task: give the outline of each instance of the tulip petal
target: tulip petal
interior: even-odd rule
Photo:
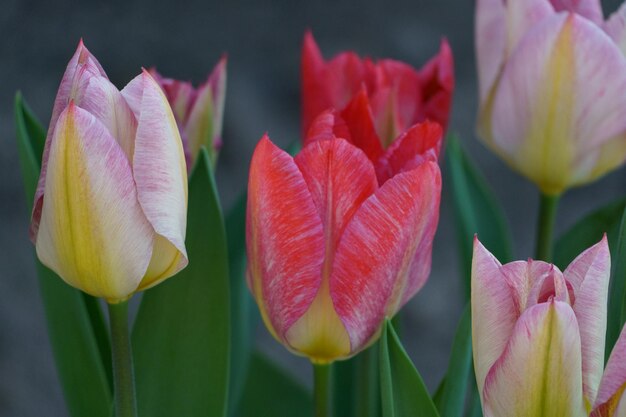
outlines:
[[[271,143],[268,137],[264,136],[257,146],[252,158],[248,188],[247,228],[248,284],[257,302],[266,326],[277,339],[285,341],[284,334],[307,310],[313,301],[320,286],[322,266],[325,254],[324,233],[319,213],[302,174],[291,157]]]
[[[45,196],[41,224],[36,242],[37,253],[40,260],[70,284],[96,297],[103,297],[110,301],[124,300],[135,291],[147,268],[152,250],[153,232],[138,202],[130,163],[120,147],[104,125],[88,112],[71,104],[60,116],[51,141],[49,167],[46,176]]]
[[[564,11],[572,12],[584,17],[599,25],[603,23],[603,15],[600,0],[550,0],[550,2],[557,12]]]
[[[341,113],[341,117],[345,122],[350,132],[350,142],[362,150],[373,163],[376,163],[383,153],[383,148],[380,140],[375,128],[369,101],[365,88],[361,88],[354,98]]]
[[[154,247],[153,259],[146,275],[141,284],[141,288],[147,288],[171,276],[187,265],[187,258],[185,246],[187,203],[187,170],[179,131],[170,107],[165,96],[156,81],[145,71],[134,79],[121,91],[138,121],[133,162],[133,171],[137,189],[138,198],[145,215],[157,234],[163,237],[166,241],[157,242]],[[157,264],[166,268],[156,268]]]
[[[476,4],[475,23],[476,54],[477,56],[478,74],[479,92],[481,107],[483,107],[498,77],[505,58],[505,47],[507,38],[506,21],[506,10],[503,0],[477,0]]]
[[[342,138],[351,142],[351,137],[350,132],[346,123],[334,110],[328,110],[321,113],[311,124],[303,145],[305,147],[311,143],[320,140],[331,140],[337,138]]]
[[[626,119],[622,116],[626,111],[626,95],[620,93],[626,89],[626,59],[607,35],[596,25],[577,15],[559,14],[544,20],[524,38],[505,67],[495,98],[492,117],[493,125],[492,146],[515,168],[534,181],[547,194],[558,194],[568,187],[592,180],[613,168],[626,158]],[[610,155],[604,153],[603,147],[612,146]],[[611,80],[611,87],[607,88],[607,80]]]
[[[432,122],[424,122],[413,126],[394,141],[377,164],[377,173],[379,181],[381,184],[390,178],[401,172],[412,169],[427,160],[433,161],[437,162],[443,140],[443,132],[441,127],[438,123]]]
[[[302,50],[301,67],[302,91],[302,136],[306,137],[311,125],[318,115],[332,106],[330,98],[326,96],[324,85],[319,75],[323,70],[325,63],[320,50],[311,32],[307,31],[304,37]]]
[[[410,120],[405,128],[418,121],[430,120],[435,121],[441,125],[444,131],[447,130],[452,102],[452,96],[454,88],[454,65],[452,51],[448,42],[445,38],[441,42],[439,54],[429,60],[419,72],[419,76],[421,85],[423,106],[423,118]]]
[[[60,115],[67,107],[72,99],[77,100],[81,95],[88,81],[94,77],[102,77],[106,78],[106,74],[97,60],[87,49],[84,45],[81,39],[76,51],[68,64],[57,92],[42,157],[40,175],[34,199],[34,203],[31,220],[30,234],[31,240],[35,241],[38,230],[43,202],[47,166],[52,138],[57,121]]]
[[[415,169],[402,173],[389,180],[363,203],[345,230],[337,248],[330,281],[330,293],[336,310],[349,334],[353,350],[363,347],[376,333],[385,316],[392,316],[401,305],[406,293],[412,293],[415,280],[423,281],[424,277],[409,277],[413,272],[413,261],[418,250],[428,250],[437,223],[441,181],[439,169],[436,163],[426,162]],[[428,270],[420,272],[427,274]]]
[[[607,321],[607,306],[610,271],[610,255],[606,235],[599,243],[581,253],[567,268],[564,273],[565,278],[570,285],[575,296],[572,307],[577,318],[581,336],[583,381],[585,398],[593,405],[603,373],[604,362],[605,340]]]
[[[611,15],[607,20],[603,26],[605,31],[613,40],[618,46],[622,52],[622,54],[626,55],[626,3],[623,3],[618,10]]]
[[[626,391],[626,327],[624,327],[612,351],[601,381],[594,406],[594,412],[590,415],[593,417],[611,417],[624,416],[625,406],[624,392]]]
[[[192,158],[192,161],[196,159],[201,147],[204,146],[212,153],[213,152],[214,126],[214,120],[213,116],[214,108],[214,97],[210,86],[207,82],[197,90],[197,97],[194,103],[186,125],[184,127],[185,134],[188,139],[188,151]]]
[[[213,70],[209,77],[208,82],[212,92],[213,102],[213,146],[219,149],[222,144],[222,139],[221,139],[226,92],[227,74],[227,57],[223,56]]]
[[[88,111],[97,118],[106,126],[110,133],[118,142],[129,159],[132,161],[137,122],[133,113],[120,92],[109,80],[103,77],[93,77],[88,80],[82,99],[78,102],[78,106]]]
[[[475,237],[473,253],[471,279],[471,298],[473,349],[475,373],[479,392],[483,393],[483,388],[487,374],[497,359],[501,356],[512,333],[519,313],[516,307],[512,291],[505,276],[501,272],[502,265]]]
[[[587,416],[582,394],[582,380],[580,340],[576,318],[568,304],[556,301],[551,301],[535,305],[525,311],[516,324],[505,350],[487,375],[483,391],[483,406],[485,417],[553,416],[582,417]]]

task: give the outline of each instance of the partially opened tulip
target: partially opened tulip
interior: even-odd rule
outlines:
[[[248,283],[267,327],[273,336],[293,352],[309,357],[315,363],[322,364],[349,357],[362,350],[377,337],[384,318],[393,316],[424,284],[430,271],[432,243],[438,220],[441,180],[437,162],[426,157],[419,163],[413,161],[379,186],[374,165],[364,152],[346,140],[326,131],[324,138],[313,140],[294,158],[276,147],[266,136],[261,139],[252,158],[248,191],[247,225]]]
[[[353,52],[340,53],[329,61],[325,61],[311,33],[305,35],[302,53],[302,104],[303,136],[306,137],[312,123],[323,111],[330,109],[341,111],[354,104],[354,100],[364,101],[373,121],[380,147],[387,148],[401,134],[416,123],[428,120],[439,123],[445,130],[448,122],[454,85],[453,60],[450,48],[446,40],[442,41],[439,53],[418,71],[406,63],[390,59],[385,59],[375,62],[368,58],[361,59]],[[365,98],[357,97],[364,90]]]
[[[487,145],[512,167],[535,183],[545,195],[557,195],[571,187],[588,183],[618,167],[626,158],[626,56],[626,10],[624,6],[607,20],[603,20],[600,0],[563,1],[559,0],[478,0],[476,8],[476,40],[480,98],[479,134]]]
[[[225,57],[220,60],[211,73],[205,83],[196,88],[189,82],[162,77],[154,68],[149,71],[162,88],[172,108],[183,142],[188,169],[190,172],[203,145],[207,149],[214,165],[217,161],[217,157],[222,144],[222,130],[227,74],[226,70],[227,62]]]
[[[31,234],[39,259],[69,284],[91,295],[105,298],[110,304],[124,301],[137,291],[151,287],[173,275],[188,264],[185,245],[187,194],[187,176],[182,144],[172,112],[165,96],[154,79],[145,71],[136,77],[121,92],[110,82],[100,64],[81,42],[67,67],[58,91],[48,132],[32,215]]]
[[[626,356],[626,339],[623,334],[616,345],[603,377],[605,337],[607,318],[607,300],[610,270],[610,255],[606,238],[583,252],[562,273],[556,266],[542,261],[514,262],[502,265],[475,238],[472,271],[472,333],[475,372],[484,414],[489,417],[538,416],[615,416],[624,414],[603,414],[602,407],[614,410],[622,395],[626,373],[623,360]]]

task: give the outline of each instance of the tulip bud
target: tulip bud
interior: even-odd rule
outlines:
[[[70,285],[113,303],[128,299],[134,292],[148,288],[175,274],[187,264],[185,245],[187,193],[187,178],[181,140],[168,102],[155,80],[145,71],[134,79],[120,92],[109,80],[98,62],[81,41],[65,72],[58,91],[47,136],[32,216],[31,234],[39,259]]]
[[[618,167],[626,158],[626,96],[626,59],[624,55],[626,34],[623,8],[603,23],[599,1],[528,0],[524,1],[478,0],[476,8],[476,37],[480,98],[479,133],[485,143],[514,169],[534,182],[544,194],[557,195],[571,187],[588,183]]]
[[[583,252],[562,272],[555,266],[541,261],[515,262],[502,265],[475,238],[472,271],[472,330],[474,361],[477,382],[485,417],[532,416],[588,416],[592,406],[596,400],[603,370],[608,288],[610,272],[610,256],[606,238],[597,244]]]
[[[317,140],[311,140],[295,158],[277,148],[266,136],[261,139],[252,158],[248,191],[247,226],[248,283],[265,323],[271,334],[293,352],[307,356],[314,362],[326,363],[352,356],[363,349],[377,337],[384,318],[393,316],[424,284],[430,271],[432,243],[438,219],[441,179],[437,163],[426,159],[399,172],[379,186],[373,164],[364,152],[350,143],[322,129]]]
[[[195,89],[191,83],[162,77],[154,68],[149,71],[162,88],[172,108],[183,142],[188,171],[192,169],[202,146],[206,148],[215,167],[219,151],[222,145],[222,130],[224,106],[226,89],[226,73],[227,60],[224,56],[215,67],[204,84]]]
[[[402,62],[388,59],[375,62],[368,58],[361,59],[353,52],[340,53],[329,61],[325,61],[311,33],[306,32],[302,53],[302,80],[303,136],[306,136],[313,121],[322,112],[331,108],[341,111],[364,89],[368,108],[374,123],[381,147],[386,148],[402,133],[415,124],[427,120],[439,123],[445,131],[448,121],[454,84],[452,53],[447,42],[442,40],[439,54],[428,62],[420,71]]]

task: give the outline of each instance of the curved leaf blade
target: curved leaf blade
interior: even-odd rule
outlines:
[[[380,344],[380,382],[383,417],[407,417],[411,416],[430,417],[439,417],[437,410],[419,373],[408,356],[392,326],[390,321],[386,320],[382,333]]]
[[[226,238],[222,213],[208,155],[204,148],[189,181],[188,222],[186,244],[190,264],[176,276],[145,292],[137,316],[132,335],[134,350],[139,415],[155,417],[187,416],[202,417],[226,416],[229,369],[230,323],[228,260]]]

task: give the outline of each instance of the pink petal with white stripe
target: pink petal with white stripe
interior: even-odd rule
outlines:
[[[141,286],[149,287],[176,273],[188,263],[185,244],[187,205],[187,175],[186,164],[178,127],[166,98],[157,82],[145,71],[134,79],[121,91],[137,120],[137,129],[133,161],[133,172],[137,188],[138,199],[148,220],[157,234],[168,241],[155,245],[152,264]],[[153,268],[160,264],[163,268]]]
[[[472,332],[474,364],[479,393],[482,393],[487,374],[494,364],[504,351],[512,332],[519,314],[512,291],[505,276],[501,272],[502,265],[481,243],[475,236],[472,262],[471,285]]]
[[[266,325],[277,339],[285,342],[285,333],[307,310],[318,292],[325,253],[325,238],[321,218],[304,178],[293,159],[264,136],[256,147],[251,163],[248,187],[247,228],[248,282]]]
[[[426,162],[417,168],[398,175],[387,182],[365,201],[346,228],[337,248],[330,283],[330,293],[336,310],[348,332],[353,351],[358,351],[374,336],[385,316],[391,317],[398,309],[407,289],[409,271],[418,249],[424,247],[423,241],[431,238],[432,225],[437,223],[441,181],[439,169],[436,163]]]
[[[606,235],[600,242],[581,253],[567,268],[564,273],[566,281],[571,286],[575,297],[572,301],[572,307],[577,318],[581,335],[582,351],[582,362],[584,393],[587,400],[593,405],[603,373],[607,314],[608,293],[611,265],[608,245]]]
[[[624,402],[626,386],[626,326],[622,331],[612,351],[601,381],[594,407],[594,412],[590,415],[593,417],[623,417],[626,410]]]

